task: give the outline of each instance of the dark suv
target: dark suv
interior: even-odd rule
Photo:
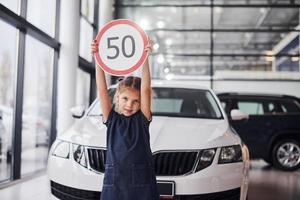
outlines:
[[[283,170],[291,171],[300,168],[300,99],[296,97],[284,95],[251,94],[234,93],[219,93],[218,96],[227,114],[230,119],[230,112],[234,109],[238,109],[249,115],[249,119],[247,121],[243,120],[237,121],[230,120],[233,127],[240,136],[249,149],[251,158],[262,158],[273,166]]]

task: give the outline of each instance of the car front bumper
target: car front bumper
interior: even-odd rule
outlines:
[[[101,192],[97,191],[83,190],[65,186],[52,181],[51,182],[51,194],[53,195],[52,199],[56,199],[71,200],[78,199],[85,200],[83,199],[90,200],[99,200],[100,198]],[[205,194],[191,195],[176,195],[174,196],[174,200],[208,200],[206,199],[215,200],[239,200],[240,198],[240,188],[235,188],[237,189],[226,190],[228,191],[217,192]]]

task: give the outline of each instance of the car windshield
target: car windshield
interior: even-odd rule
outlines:
[[[152,112],[153,116],[159,116],[182,117],[200,118],[217,119],[223,119],[223,117],[219,107],[215,99],[211,93],[207,90],[194,89],[174,88],[153,88],[153,92],[152,97],[153,98],[152,105]],[[92,106],[88,114],[90,116],[94,116],[101,115],[100,102],[96,101]],[[109,93],[112,99],[116,89],[112,88]]]

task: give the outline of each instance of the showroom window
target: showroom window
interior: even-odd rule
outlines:
[[[95,4],[94,6],[94,0],[83,0],[81,1],[80,22],[80,46],[79,55],[85,59],[90,62],[92,61],[92,57],[89,45],[86,45],[91,43],[93,38],[93,33],[94,13]]]
[[[89,106],[90,90],[91,78],[90,74],[85,72],[79,68],[77,70],[77,79],[76,92],[76,105],[79,106],[86,108]]]
[[[56,1],[50,0],[42,0],[44,1],[38,0],[27,0],[27,17],[26,15],[27,20],[51,36],[54,37],[55,31],[55,25],[56,5]]]
[[[80,70],[77,70],[77,80],[81,82],[77,82],[77,91],[76,106],[83,106],[87,107],[96,97],[95,75],[94,63],[91,52],[90,45],[94,37],[95,38],[98,31],[98,21],[99,5],[99,1],[91,0],[81,0],[80,19],[80,32],[79,55],[79,66]]]
[[[0,96],[0,127],[1,131],[0,138],[0,187],[2,182],[7,182],[19,179],[24,176],[35,174],[38,171],[45,170],[48,153],[50,144],[56,136],[56,102],[54,98],[57,94],[56,88],[52,86],[57,84],[57,69],[59,45],[58,38],[58,21],[60,0],[47,0],[42,2],[35,0],[0,0],[0,31],[1,38],[0,55],[0,84],[1,94],[6,94]]]
[[[17,14],[19,14],[19,6],[20,0],[0,0],[1,5],[2,4],[10,10]]]
[[[50,131],[52,105],[51,98],[52,100],[53,62],[53,49],[33,38],[26,35],[25,60],[23,104],[22,127],[22,142],[21,171],[22,175],[42,169],[46,167],[48,151]]]
[[[11,26],[0,20],[0,36],[1,40],[0,55],[0,115],[0,182],[9,180],[11,171],[11,160],[13,128],[13,119],[14,107],[15,95],[14,93],[15,89],[16,65],[16,53],[17,29]]]

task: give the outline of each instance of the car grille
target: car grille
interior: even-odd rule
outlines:
[[[89,148],[87,149],[89,162],[91,168],[95,171],[99,172],[104,173],[105,169],[106,154],[106,150],[100,149],[95,149]]]
[[[160,152],[162,153],[157,153],[153,155],[155,170],[156,175],[165,176],[171,176],[182,175],[191,172],[196,161],[197,156],[198,152]]]
[[[185,151],[181,152],[160,152],[153,155],[154,166],[156,175],[163,176],[174,176],[186,174],[192,172],[195,165],[197,159],[198,151]],[[88,151],[88,157],[90,166],[93,170],[97,172],[104,173],[105,169],[106,151],[107,150],[99,149],[88,148],[87,153]]]

